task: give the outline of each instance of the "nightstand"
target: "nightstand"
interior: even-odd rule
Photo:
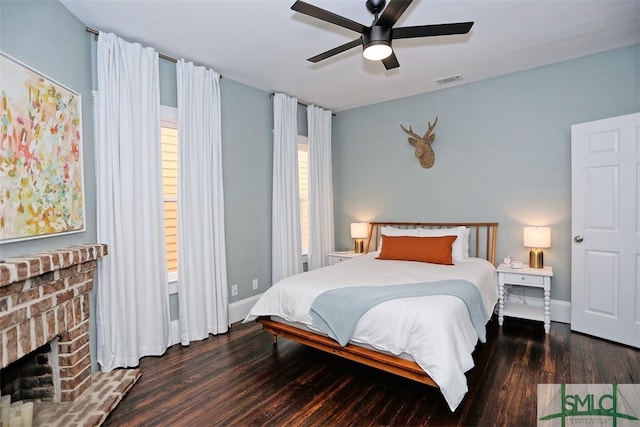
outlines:
[[[357,253],[353,251],[336,251],[328,254],[328,264],[331,265],[344,261],[348,260],[361,255],[365,255],[362,253]]]
[[[525,266],[520,269],[511,268],[508,264],[500,264],[497,270],[498,274],[499,288],[499,303],[498,319],[499,325],[503,324],[504,316],[514,317],[532,320],[543,321],[544,325],[545,333],[549,333],[550,329],[550,294],[551,278],[553,275],[553,270],[551,266],[546,266],[542,268],[532,268]],[[536,288],[543,288],[544,302],[543,307],[512,303],[505,300],[505,286],[520,286]]]

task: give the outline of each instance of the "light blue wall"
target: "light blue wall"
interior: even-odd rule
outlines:
[[[570,125],[578,123],[640,111],[640,45],[592,56],[420,95],[340,112],[333,121],[333,155],[336,238],[337,248],[351,248],[348,227],[349,222],[370,220],[499,221],[498,260],[509,254],[528,262],[528,250],[522,246],[522,225],[548,225],[552,227],[552,247],[544,251],[546,264],[554,267],[551,298],[570,301],[571,208],[570,169]],[[434,148],[437,163],[430,169],[421,168],[399,124],[410,126],[421,135],[438,115]]]
[[[177,78],[176,63],[163,59],[159,59],[159,73],[160,95],[160,101],[161,105],[177,108]]]
[[[85,31],[85,26],[77,20],[57,1],[46,0],[40,1],[12,1],[0,0],[0,50],[56,81],[80,93],[82,100],[82,124],[86,227],[85,232],[0,245],[0,258],[40,252],[80,244],[96,242],[96,202],[95,195],[93,119],[92,106],[92,75],[90,38]],[[90,349],[93,362],[93,370],[97,369],[96,357],[95,318],[91,319],[90,326]],[[95,313],[95,290],[90,295],[90,312]]]
[[[266,290],[271,284],[271,199],[272,167],[272,130],[273,124],[272,99],[266,93],[223,77],[221,87],[224,191],[225,195],[225,227],[229,286],[238,284],[239,292],[237,297],[230,297],[232,302]],[[259,282],[259,290],[253,291],[251,282],[256,277]]]
[[[91,59],[90,40],[84,26],[57,1],[14,1],[0,0],[0,50],[48,77],[81,94],[82,103],[82,126],[86,221],[86,232],[0,245],[0,258],[62,248],[76,244],[95,243],[96,236],[95,191],[93,133]]]

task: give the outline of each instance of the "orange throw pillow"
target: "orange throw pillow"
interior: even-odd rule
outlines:
[[[452,245],[458,236],[425,237],[405,236],[390,236],[382,235],[382,249],[377,259],[414,261],[449,265],[453,265],[452,256]]]

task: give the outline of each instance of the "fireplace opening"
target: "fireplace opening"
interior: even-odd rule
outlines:
[[[59,389],[59,375],[55,371],[56,357],[53,353],[57,347],[57,343],[48,343],[28,354],[0,370],[0,395],[5,396],[11,396],[11,401],[33,401],[52,402],[61,400],[55,389]]]

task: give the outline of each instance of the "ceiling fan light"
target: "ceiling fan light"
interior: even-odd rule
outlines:
[[[363,55],[366,59],[371,60],[381,60],[386,58],[390,56],[392,52],[392,49],[389,43],[385,41],[374,41],[367,45],[363,51]]]

